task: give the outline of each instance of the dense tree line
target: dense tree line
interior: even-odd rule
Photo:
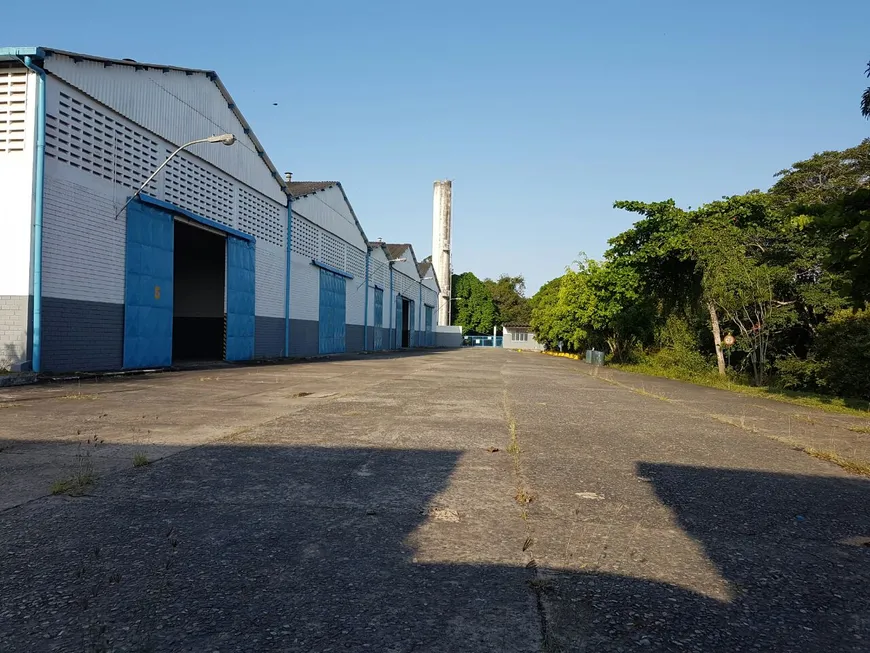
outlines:
[[[755,191],[718,200],[695,209],[678,207],[673,200],[650,203],[620,200],[614,206],[639,216],[633,227],[611,239],[603,262],[581,258],[561,276],[545,284],[530,301],[532,326],[540,341],[553,348],[560,342],[569,350],[602,349],[618,362],[639,362],[660,366],[675,366],[701,373],[740,374],[759,385],[774,382],[784,387],[870,397],[870,200],[870,139],[848,150],[822,152],[777,173],[774,185],[767,192]],[[732,369],[727,371],[724,338],[730,334],[736,342],[730,349]],[[870,88],[863,103],[870,102]]]
[[[529,323],[530,311],[528,300],[525,296],[525,282],[522,276],[501,275],[497,280],[486,279],[482,281],[470,272],[452,276],[452,324],[463,326],[464,333],[474,335],[492,335],[494,327],[500,331],[501,325],[513,323]]]

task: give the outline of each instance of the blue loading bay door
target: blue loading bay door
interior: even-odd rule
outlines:
[[[137,198],[127,207],[126,230],[125,314],[123,367],[129,369],[170,366],[172,362],[172,343],[174,260],[174,207],[152,199],[145,201]],[[226,360],[246,360],[254,357],[255,281],[255,248],[253,242],[227,234],[226,292],[227,296],[227,331]],[[177,209],[187,217],[212,227],[222,226],[185,211]]]
[[[346,282],[345,278],[321,267],[320,272],[319,312],[319,354],[325,354],[342,353],[346,351],[345,339],[346,335]]]
[[[413,347],[417,346],[415,334],[415,304],[414,300],[408,300],[409,310],[409,347]]]
[[[379,350],[383,349],[383,290],[379,288],[375,288],[374,295],[374,337],[373,346],[374,350]]]
[[[255,316],[255,290],[256,286],[255,263],[255,247],[254,242],[227,235],[226,301],[227,311],[226,336],[226,361],[249,360],[254,357]]]
[[[426,305],[425,308],[425,345],[430,347],[434,344],[432,340],[433,307]]]
[[[396,349],[400,349],[402,345],[403,315],[403,299],[401,295],[397,295],[395,303],[396,321],[393,347]]]
[[[170,366],[172,359],[174,221],[171,213],[136,200],[129,204],[126,215],[126,270],[123,367],[130,369]]]

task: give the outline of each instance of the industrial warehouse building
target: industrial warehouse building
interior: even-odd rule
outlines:
[[[293,182],[281,177],[215,72],[100,58],[41,48],[0,48],[0,261],[0,366],[48,371],[139,369],[166,366],[185,360],[247,360],[257,357],[301,356],[455,343],[455,334],[432,323],[439,289],[436,278],[419,266],[411,246],[370,245],[339,182]],[[128,201],[146,180],[141,194]]]

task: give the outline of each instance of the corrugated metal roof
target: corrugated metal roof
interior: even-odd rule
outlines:
[[[363,241],[368,243],[368,239],[354,210],[340,182],[336,181],[304,181],[285,183],[285,187],[293,200],[319,191],[334,187],[339,189],[347,206],[362,237]]]
[[[292,198],[297,198],[319,191],[324,190],[340,184],[336,181],[291,181],[286,184]]]
[[[412,257],[413,255],[413,249],[410,244],[384,244],[389,258],[394,259],[402,258],[402,256],[408,248],[412,250]],[[416,264],[416,258],[415,261]]]

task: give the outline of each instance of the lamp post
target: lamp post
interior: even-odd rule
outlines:
[[[236,141],[234,134],[223,134],[194,140],[180,146],[169,155],[166,159],[140,186],[119,211],[115,215],[116,220],[125,209],[126,209],[130,202],[138,196],[141,192],[177,154],[183,150],[196,144],[205,143],[219,143],[228,146],[232,146]]]

